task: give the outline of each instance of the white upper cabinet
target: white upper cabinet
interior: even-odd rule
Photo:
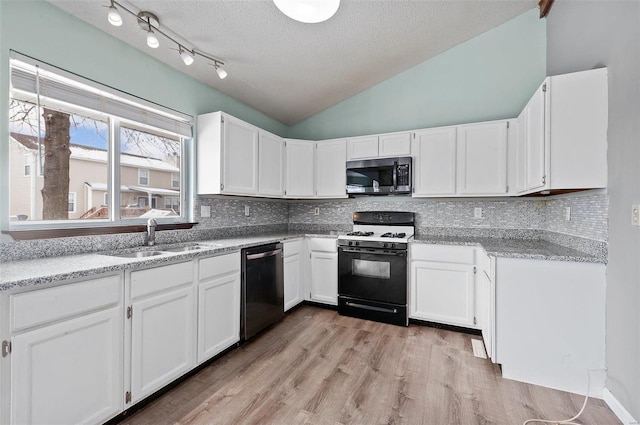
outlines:
[[[347,160],[354,160],[381,157],[406,156],[411,154],[411,132],[404,132],[402,133],[393,133],[369,136],[356,137],[347,139]]]
[[[411,133],[407,132],[402,133],[397,133],[381,135],[379,137],[379,157],[400,156],[409,156],[411,153]]]
[[[351,138],[347,138],[347,160],[353,160],[369,158],[374,158],[378,156],[378,135],[374,136],[367,136]]]
[[[285,150],[285,196],[291,198],[312,198],[314,195],[314,157],[315,143],[310,141],[287,139]]]
[[[607,165],[606,161],[607,143],[608,105],[607,68],[586,71],[548,77],[536,91],[518,118],[518,130],[516,162],[516,175],[517,193],[521,195],[546,190],[561,190],[595,188],[604,188],[607,184]]]
[[[284,193],[284,139],[262,130],[259,133],[259,145],[258,186],[258,193],[262,196],[268,196],[281,197]]]
[[[233,117],[226,115],[223,119],[223,183],[222,190],[224,193],[237,194],[257,194],[258,190],[257,165],[258,165],[258,143],[259,129]]]
[[[346,198],[346,172],[345,168],[346,158],[346,139],[337,139],[318,142],[315,143],[316,148],[315,157],[315,185],[316,189],[315,196],[319,198]]]
[[[418,131],[414,133],[411,150],[413,156],[414,178],[414,196],[439,196],[456,195],[456,127],[444,127]]]
[[[258,147],[259,129],[247,123],[221,112],[216,112],[208,114],[200,115],[198,119],[197,150],[197,194],[223,194],[254,195],[258,194]]]
[[[506,195],[508,191],[507,182],[507,163],[508,121],[494,121],[488,122],[458,126],[457,135],[458,164],[457,177],[457,192],[462,195],[487,196]]]

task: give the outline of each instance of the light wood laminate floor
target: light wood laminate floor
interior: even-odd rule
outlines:
[[[566,419],[572,417],[581,407],[584,397],[501,378],[500,370],[488,360],[473,357],[470,335],[422,326],[412,325],[406,328],[340,316],[334,311],[302,305],[287,315],[284,320],[260,336],[225,355],[121,423],[129,425],[298,424],[330,425],[349,424],[425,424],[434,425],[473,424],[521,424],[529,418]],[[602,400],[590,399],[585,412],[578,422],[587,425],[611,425],[620,423]]]

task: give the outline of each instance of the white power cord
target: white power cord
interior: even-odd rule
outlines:
[[[573,422],[581,416],[585,409],[589,398],[590,388],[590,372],[597,371],[606,371],[606,367],[602,369],[587,369],[587,389],[584,401],[582,406],[580,410],[576,415],[571,418],[563,420],[556,420],[534,419],[528,419],[522,424],[525,425],[532,423],[545,423],[559,425],[582,425],[576,422]]]

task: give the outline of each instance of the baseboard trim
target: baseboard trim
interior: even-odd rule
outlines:
[[[639,422],[633,418],[633,417],[607,388],[604,388],[603,393],[603,399],[609,407],[622,423],[626,425],[638,424]]]

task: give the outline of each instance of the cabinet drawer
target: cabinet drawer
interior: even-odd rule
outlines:
[[[37,290],[10,296],[11,331],[14,332],[83,313],[118,304],[121,298],[122,283],[120,275],[114,275],[46,289]]]
[[[131,273],[131,298],[133,299],[153,293],[188,284],[193,282],[193,262],[184,262],[181,263],[157,267],[145,270],[135,271]]]
[[[217,276],[228,274],[234,272],[239,272],[241,265],[240,251],[239,252],[202,259],[199,262],[199,280],[202,280]]]
[[[313,238],[309,240],[309,249],[312,251],[337,252],[337,239],[333,238]]]
[[[302,248],[302,239],[293,239],[295,240],[284,241],[283,244],[283,249],[284,257],[287,257],[298,254],[301,252]]]
[[[421,244],[411,244],[411,256],[412,260],[418,260],[449,263],[468,264],[472,265],[475,264],[475,247],[463,246],[435,245]]]

